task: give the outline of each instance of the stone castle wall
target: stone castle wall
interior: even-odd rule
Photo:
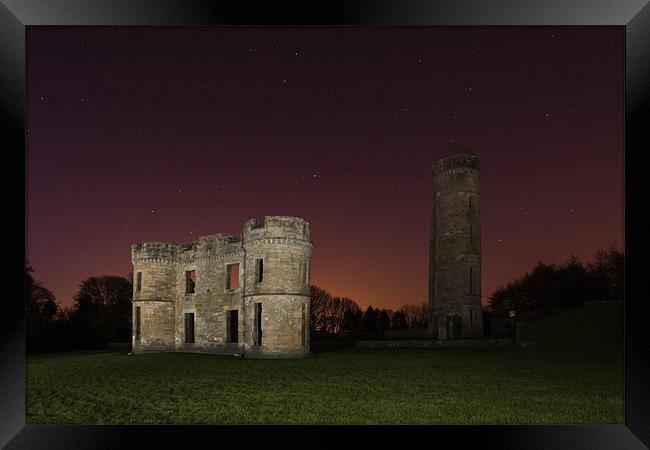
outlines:
[[[146,243],[132,245],[132,257],[134,276],[133,327],[133,352],[162,351],[201,352],[223,354],[238,354],[248,357],[300,357],[309,353],[308,329],[310,269],[312,247],[308,223],[297,217],[269,216],[262,220],[250,220],[239,238],[224,233],[201,237],[190,245],[176,245],[164,243]],[[261,343],[256,343],[255,303],[262,303],[261,328]],[[193,314],[194,342],[186,342],[186,314]],[[230,311],[237,311],[237,336],[233,340],[231,323],[232,317]],[[230,265],[238,265],[239,270],[230,273],[238,282],[229,289],[228,283]],[[187,272],[194,271],[194,292],[188,292]],[[137,308],[140,308],[140,334],[137,333]],[[260,269],[263,281],[258,281]],[[141,278],[138,290],[138,272]],[[307,321],[302,319],[306,311]]]

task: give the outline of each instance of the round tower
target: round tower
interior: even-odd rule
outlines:
[[[176,284],[176,263],[181,251],[180,247],[172,244],[156,242],[147,242],[132,245],[133,282],[133,306],[132,315],[133,321],[132,346],[133,352],[139,352],[147,350],[160,351],[173,351],[175,344],[174,317],[174,291]]]
[[[268,216],[263,219],[251,219],[245,224],[242,234],[242,243],[244,250],[243,291],[244,349],[246,358],[279,358],[302,357],[309,354],[310,279],[312,244],[310,237],[309,224],[301,218],[284,216]]]
[[[452,143],[440,159],[434,164],[432,176],[433,186],[433,203],[430,246],[429,290],[430,326],[435,337],[439,339],[454,339],[483,336],[481,297],[481,240],[480,225],[479,158],[470,151],[458,144]]]

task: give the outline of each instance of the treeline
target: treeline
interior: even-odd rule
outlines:
[[[392,329],[415,328],[425,328],[427,324],[427,302],[417,305],[404,305],[398,310],[373,308],[370,304],[364,312],[355,301],[346,297],[335,297],[325,290],[315,286],[311,286],[310,321],[310,328],[313,338],[322,335],[338,335],[355,336],[360,334],[367,335],[382,335],[384,331]]]
[[[498,289],[489,297],[489,308],[491,312],[548,310],[569,308],[589,301],[610,300],[622,300],[624,295],[624,254],[613,245],[608,251],[601,249],[596,252],[592,262],[583,265],[574,255],[564,263],[559,265],[540,262],[529,272],[505,286]]]
[[[131,342],[132,277],[109,276],[91,277],[81,282],[72,307],[61,307],[52,292],[33,278],[33,268],[26,262],[26,304],[27,352],[33,352],[102,349],[110,342]],[[623,299],[624,254],[612,246],[608,251],[601,249],[596,253],[592,262],[584,264],[574,257],[559,265],[540,262],[529,272],[494,292],[488,299],[488,316],[494,317],[512,310],[519,312],[570,308],[588,301]],[[311,286],[310,327],[312,338],[332,335],[363,338],[383,336],[386,330],[427,328],[428,319],[428,306],[425,301],[417,305],[407,304],[396,310],[368,306],[364,312],[352,298],[335,296],[316,286]]]
[[[130,343],[132,334],[132,277],[109,276],[89,277],[80,283],[73,305],[66,307],[60,305],[51,291],[34,279],[32,267],[26,262],[26,306],[27,352],[38,352],[103,349],[111,342]],[[396,311],[368,306],[364,312],[352,298],[336,297],[316,286],[311,286],[310,329],[313,337],[332,335],[347,336],[381,336],[385,330],[407,328],[423,328],[427,326],[427,304],[405,305]]]
[[[126,277],[112,276],[90,277],[81,282],[72,307],[61,307],[52,292],[34,279],[32,266],[26,263],[26,347],[28,352],[66,351],[71,350],[102,349],[110,342],[131,342],[131,315],[132,281]]]

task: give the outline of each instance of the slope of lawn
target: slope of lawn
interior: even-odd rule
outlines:
[[[115,353],[36,355],[27,357],[27,422],[36,424],[57,423],[112,424],[235,424],[247,423],[374,424],[400,423],[411,424],[582,424],[623,423],[623,379],[622,312],[605,309],[586,311],[581,308],[542,319],[527,328],[527,339],[538,344],[525,348],[350,350],[317,353],[308,358],[296,360],[243,360],[225,356],[173,353],[134,355]]]

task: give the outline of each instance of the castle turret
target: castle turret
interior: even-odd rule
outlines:
[[[313,248],[310,238],[309,224],[302,219],[284,216],[267,216],[264,220],[254,219],[247,222],[242,233],[242,244],[245,251],[243,306],[246,333],[244,337],[246,357],[301,357],[309,353],[309,321],[311,252]]]
[[[133,281],[133,324],[132,347],[134,352],[138,352],[143,349],[158,351],[167,350],[174,350],[174,318],[176,279],[176,261],[181,252],[181,247],[176,245],[156,242],[148,242],[132,245]]]
[[[481,297],[481,251],[479,178],[480,164],[477,156],[458,144],[453,143],[433,167],[433,204],[430,245],[429,289],[430,327],[436,338],[443,339],[453,339],[483,336]]]

